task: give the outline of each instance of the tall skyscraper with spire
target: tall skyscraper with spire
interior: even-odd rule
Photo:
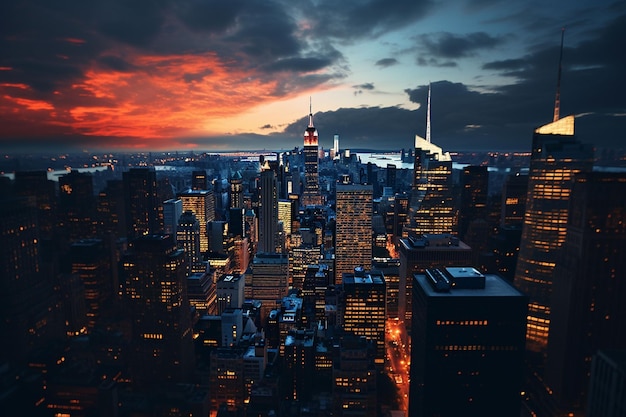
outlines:
[[[529,296],[529,305],[527,333],[527,349],[537,354],[538,366],[542,367],[546,354],[550,322],[551,300],[553,273],[559,251],[564,243],[569,212],[568,207],[575,173],[592,171],[594,155],[593,147],[578,141],[574,134],[574,115],[560,118],[560,93],[563,40],[564,29],[562,30],[558,77],[554,109],[553,122],[537,128],[534,133],[529,173],[528,192],[518,261],[515,276],[515,285]]]
[[[591,171],[593,166],[593,148],[578,141],[574,134],[574,116],[568,116],[538,128],[534,132],[529,174],[528,193],[519,256],[514,281],[517,288],[529,295],[529,305],[527,335],[527,349],[544,356],[546,352],[550,321],[550,303],[552,288],[553,271],[556,264],[557,255],[565,239],[568,214],[568,202],[570,197],[574,175],[579,172]]]
[[[404,228],[403,236],[414,235],[451,233],[456,231],[456,216],[452,196],[452,160],[449,154],[431,142],[430,109],[430,85],[428,95],[426,134],[426,139],[416,135],[415,142],[414,177],[410,204],[411,210],[410,223]]]
[[[314,125],[313,119],[312,109],[310,105],[309,122],[304,134],[304,146],[303,151],[304,155],[305,177],[304,189],[302,199],[302,206],[313,205],[322,205],[322,200],[319,187],[318,159],[319,157],[318,132]]]

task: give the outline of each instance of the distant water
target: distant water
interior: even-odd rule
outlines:
[[[81,173],[90,172],[92,173],[100,171],[105,171],[109,169],[109,166],[98,166],[100,167],[77,168],[73,168],[70,170],[63,169],[63,170],[47,170],[47,176],[49,180],[58,181],[59,177],[60,177],[69,173],[72,171],[76,171]],[[0,173],[0,176],[4,176],[8,177],[12,180],[15,180],[15,175],[12,171],[11,173]]]
[[[387,164],[391,164],[395,165],[397,169],[413,169],[414,164],[411,161],[410,163],[401,161],[401,152],[390,152],[388,153],[358,153],[356,154],[363,164],[370,162],[380,168],[387,168]],[[462,164],[452,161],[453,169],[462,169],[470,164]],[[488,170],[495,170],[497,169],[489,166]],[[511,169],[507,169],[507,171]]]

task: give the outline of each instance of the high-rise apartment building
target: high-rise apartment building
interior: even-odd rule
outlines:
[[[156,172],[154,168],[132,168],[128,171],[123,173],[123,177],[126,214],[127,236],[130,239],[144,235],[158,233],[162,227],[162,212],[160,211],[161,201],[158,195],[158,187],[157,183]]]
[[[209,242],[207,230],[207,223],[215,220],[215,205],[213,192],[210,190],[189,190],[178,194],[178,198],[181,199],[183,212],[189,211],[193,212],[199,223],[200,229],[200,250],[204,255],[209,249]]]
[[[352,273],[355,267],[359,266],[367,270],[371,269],[372,255],[372,227],[373,205],[373,185],[351,184],[336,184],[336,222],[335,245],[335,283],[340,285],[343,273]]]
[[[571,190],[566,235],[553,272],[553,290],[550,302],[551,321],[544,378],[561,415],[583,415],[586,403],[591,369],[590,358],[600,349],[626,349],[626,310],[623,306],[626,295],[626,258],[623,253],[626,246],[626,173],[589,172],[575,175]]]
[[[172,235],[146,235],[133,240],[129,245],[129,251],[122,259],[125,282],[125,299],[132,319],[131,370],[132,383],[138,387],[161,387],[165,383],[188,382],[194,365],[191,316],[187,293],[184,251],[177,248]]]
[[[558,253],[565,239],[569,200],[573,183],[573,178],[576,173],[590,171],[593,163],[593,149],[590,145],[582,144],[574,135],[574,116],[569,116],[538,128],[534,132],[529,172],[529,180],[525,214],[520,249],[514,281],[517,288],[529,296],[529,318],[527,328],[527,348],[532,352],[537,353],[539,363],[545,360],[551,317],[550,313],[553,275]]]
[[[414,304],[410,376],[409,415],[424,417],[491,416],[495,417],[520,415],[521,402],[520,395],[523,377],[524,343],[527,305],[527,297],[496,275],[484,275],[470,267],[427,269],[424,274],[414,274],[413,292]]]
[[[302,206],[313,205],[320,205],[322,202],[319,186],[318,158],[319,158],[318,132],[313,123],[313,115],[310,111],[309,118],[309,123],[304,134],[304,146],[303,150],[304,158],[304,188],[302,198]]]

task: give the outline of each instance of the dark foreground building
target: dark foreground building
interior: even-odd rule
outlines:
[[[424,274],[416,274],[413,278],[413,340],[411,356],[410,395],[409,415],[417,417],[455,417],[460,416],[503,417],[520,415],[520,392],[523,366],[527,307],[527,298],[497,275],[483,275],[473,268],[450,267],[438,269],[427,269]]]

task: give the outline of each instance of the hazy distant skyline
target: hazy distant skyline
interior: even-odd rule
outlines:
[[[622,147],[626,129],[626,58],[622,43],[626,36],[626,2],[602,0],[556,1],[443,0],[275,1],[160,0],[156,1],[98,0],[90,2],[20,0],[2,2],[0,13],[0,151],[30,148],[62,150],[174,150],[285,149],[301,145],[311,99],[321,146],[331,148],[334,134],[339,134],[341,148],[399,149],[412,147],[415,133],[424,136],[426,91],[432,82],[432,140],[447,150],[529,150],[533,127],[551,121],[557,75],[561,27],[566,27],[561,96],[561,115],[578,114],[577,133],[582,140],[604,147]]]

